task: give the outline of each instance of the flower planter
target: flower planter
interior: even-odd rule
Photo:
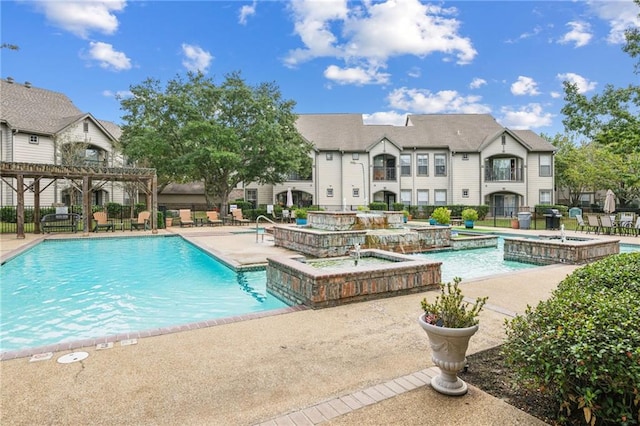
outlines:
[[[307,224],[307,220],[305,217],[304,219],[300,218],[296,218],[296,224],[300,226],[306,225]]]
[[[427,334],[429,339],[432,352],[432,360],[441,371],[439,375],[435,376],[431,381],[431,386],[438,392],[446,395],[457,396],[466,394],[468,388],[466,383],[456,375],[456,374],[466,366],[466,353],[470,339],[479,329],[478,325],[465,328],[453,328],[441,327],[429,324],[424,320],[425,314],[423,314],[419,317],[418,321]]]
[[[472,220],[464,220],[465,228],[469,229],[473,229],[474,227],[474,221]]]

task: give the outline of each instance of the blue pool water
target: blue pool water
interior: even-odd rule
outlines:
[[[538,265],[503,260],[503,254],[504,240],[500,237],[498,240],[498,248],[485,248],[465,250],[448,250],[422,253],[413,255],[424,259],[432,261],[442,262],[441,270],[442,278],[442,282],[452,282],[454,277],[459,277],[463,279],[470,279],[539,267]]]
[[[238,274],[180,237],[153,237],[149,238],[131,238],[47,240],[0,266],[0,351],[6,351],[149,329],[281,308],[288,305],[266,292],[266,275],[264,271],[245,272]]]

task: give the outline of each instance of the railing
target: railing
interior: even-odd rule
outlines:
[[[522,167],[514,169],[490,169],[492,168],[485,169],[485,181],[491,182],[495,181],[516,182],[523,182],[523,169]]]
[[[276,222],[263,215],[259,215],[256,219],[256,242],[258,242],[259,235],[260,236],[262,236],[262,241],[264,241],[264,237],[265,229],[259,227],[259,222],[261,218],[275,225],[276,225]]]
[[[373,181],[396,181],[396,167],[391,167],[373,166]]]

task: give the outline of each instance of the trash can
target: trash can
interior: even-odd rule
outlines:
[[[519,228],[522,229],[530,229],[531,220],[531,216],[532,216],[530,212],[519,212],[518,214],[518,218]]]
[[[569,209],[569,216],[570,218],[574,218],[578,215],[582,215],[582,209],[581,209],[577,207],[572,207],[574,208]]]
[[[545,229],[549,230],[556,229],[560,229],[560,219],[562,215],[560,214],[558,209],[547,209],[544,214],[545,218],[545,225],[546,223]]]

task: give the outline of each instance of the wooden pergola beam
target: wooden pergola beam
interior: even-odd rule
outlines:
[[[86,235],[90,231],[92,216],[91,208],[92,194],[92,181],[101,181],[142,182],[145,188],[147,207],[151,209],[151,223],[152,233],[157,234],[157,177],[155,169],[145,168],[122,168],[91,166],[67,166],[47,164],[0,162],[0,176],[3,180],[7,178],[14,178],[18,181],[14,189],[17,194],[17,238],[21,239],[25,238],[24,231],[24,179],[34,179],[34,206],[36,217],[39,217],[40,208],[39,185],[40,179],[80,179],[83,183],[83,213],[84,217],[83,224],[83,231]],[[35,223],[34,231],[39,232],[39,223]]]

